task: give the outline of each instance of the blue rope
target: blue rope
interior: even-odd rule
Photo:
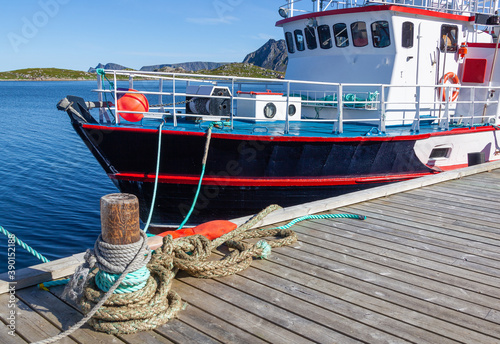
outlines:
[[[158,129],[159,133],[158,138],[158,145],[157,160],[155,178],[152,201],[148,218],[144,228],[144,231],[146,234],[149,228],[153,213],[154,209],[154,203],[155,205],[157,191],[159,174],[160,164],[161,151],[162,133],[162,128],[165,122],[164,120],[163,120]]]
[[[297,218],[293,220],[287,224],[279,227],[275,227],[271,229],[288,229],[297,223],[302,221],[314,219],[322,219],[343,218],[349,218],[354,219],[365,220],[367,216],[352,214],[325,214],[321,215],[307,215]]]
[[[0,227],[0,231],[9,238],[14,238],[16,243],[23,248],[40,260],[45,263],[49,262],[49,260],[41,254],[27,244],[20,240],[18,237],[6,230],[1,226]]]
[[[209,143],[207,138],[207,141],[204,156],[202,164],[202,169],[194,199],[190,209],[188,213],[185,217],[183,221],[179,226],[177,229],[178,230],[182,229],[189,219],[194,209],[198,199],[201,188],[206,166],[206,160],[208,152],[208,145]],[[210,124],[210,125],[207,132],[207,137],[210,133],[210,131],[216,122],[214,122]]]
[[[145,265],[143,267],[126,275],[125,279],[123,280],[113,293],[116,294],[121,294],[134,292],[139,290],[146,286],[147,283],[150,276],[150,272]],[[100,290],[106,292],[114,285],[116,281],[120,278],[121,274],[114,274],[99,270],[95,276],[95,280],[96,284]]]
[[[51,262],[47,258],[25,243],[16,236],[3,228],[4,227],[0,226],[0,231],[9,238],[14,238],[15,242],[20,246],[37,258],[45,263]],[[63,279],[59,280],[51,281],[39,284],[39,288],[43,289],[48,291],[48,288],[53,286],[64,285],[68,283],[70,279]]]
[[[181,224],[179,226],[177,229],[178,230],[182,229],[189,219],[195,207],[195,205],[199,196],[203,179],[205,173],[205,169],[206,165],[204,163],[202,166],[202,171],[200,176],[196,193],[191,207],[188,213]]]

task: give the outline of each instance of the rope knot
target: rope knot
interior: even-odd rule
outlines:
[[[257,242],[256,247],[257,248],[261,250],[260,254],[259,254],[255,257],[262,259],[267,259],[271,253],[271,245],[265,240],[261,240]]]

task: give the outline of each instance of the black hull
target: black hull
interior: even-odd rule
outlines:
[[[399,180],[409,179],[435,172],[419,160],[413,151],[417,137],[334,137],[295,137],[276,134],[272,135],[241,134],[214,129],[210,146],[202,190],[190,222],[197,223],[214,219],[228,219],[256,213],[270,204],[278,204],[285,207],[335,196]],[[141,219],[146,220],[151,204],[158,149],[158,122],[151,127],[104,125],[98,124],[86,110],[80,98],[72,97],[71,101],[78,106],[82,118],[69,113],[74,128],[106,172],[121,191],[137,195],[140,201]],[[206,132],[191,122],[180,128],[167,128],[162,131],[161,157],[157,198],[154,209],[153,222],[159,224],[173,224],[181,222],[191,206],[202,169],[202,161],[206,139]]]
[[[240,139],[225,139],[214,135],[211,141],[203,187],[189,224],[195,224],[215,219],[229,219],[256,213],[272,203],[285,207],[327,198],[380,185],[391,181],[409,179],[419,175],[433,173],[431,169],[421,163],[412,151],[415,141],[407,140],[402,141],[334,142],[280,142]],[[141,220],[146,221],[150,209],[156,165],[158,133],[154,131],[143,132],[131,131],[97,131],[80,127],[82,137],[99,139],[90,145],[94,154],[121,192],[136,194],[140,200]],[[160,178],[152,223],[159,224],[177,224],[181,222],[191,206],[196,192],[196,185],[202,169],[201,164],[206,135],[179,135],[175,133],[164,133],[162,139],[162,150],[160,168]],[[321,180],[321,185],[313,185],[316,179]]]

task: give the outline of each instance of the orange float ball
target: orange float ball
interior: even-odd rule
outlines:
[[[137,122],[142,120],[144,116],[143,113],[139,113],[121,112],[126,111],[149,112],[149,104],[147,98],[143,94],[137,93],[118,93],[117,106],[118,111],[120,116],[125,120],[131,122]],[[120,91],[127,91],[138,92],[133,89],[117,89]]]

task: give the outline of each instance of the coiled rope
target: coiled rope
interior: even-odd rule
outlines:
[[[141,240],[139,241],[140,247],[129,262],[125,263],[126,258],[122,256],[110,262],[103,263],[102,257],[96,257],[96,251],[88,250],[85,257],[85,263],[77,269],[67,286],[63,294],[72,297],[78,296],[79,289],[85,286],[89,279],[89,271],[97,264],[102,267],[106,265],[113,265],[113,268],[119,269],[121,267],[125,267],[119,278],[115,283],[102,297],[86,315],[77,323],[65,331],[56,336],[50,338],[34,344],[47,344],[55,342],[71,334],[82,326],[94,316],[108,299],[113,295],[114,290],[118,287],[125,278],[129,272],[134,271],[139,265],[143,266],[150,258],[151,253],[147,244],[147,235],[141,231]],[[95,246],[99,246],[97,241]],[[106,245],[102,246],[106,249]]]

